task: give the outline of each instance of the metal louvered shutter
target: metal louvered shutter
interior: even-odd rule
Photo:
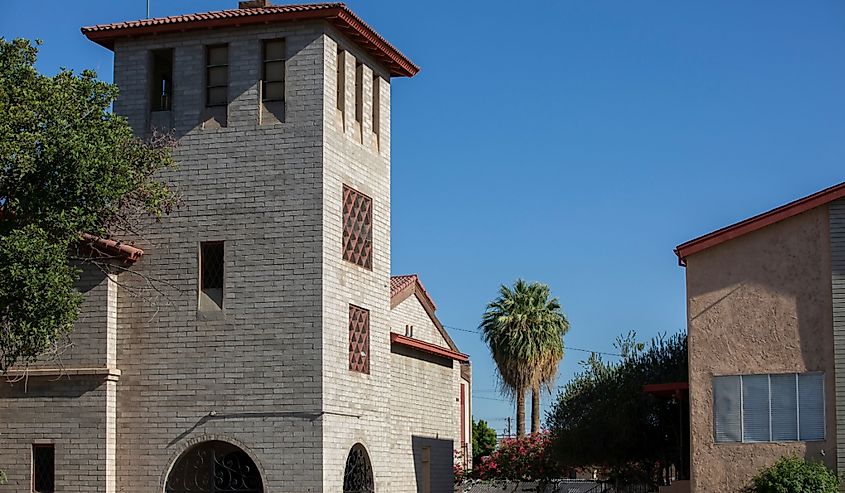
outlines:
[[[743,442],[765,442],[770,441],[769,394],[769,382],[768,375],[748,375],[741,378],[742,386],[743,408]]]
[[[771,395],[771,424],[773,441],[794,441],[798,439],[797,403],[797,380],[795,374],[770,375]]]
[[[715,442],[742,442],[742,429],[741,416],[742,412],[741,389],[741,381],[739,376],[722,376],[713,378],[714,400]]]
[[[798,406],[799,440],[806,441],[821,440],[825,438],[824,380],[824,375],[820,373],[798,374]]]

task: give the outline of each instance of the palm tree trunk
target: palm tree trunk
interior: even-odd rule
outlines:
[[[539,432],[540,424],[540,390],[539,385],[535,385],[532,389],[532,401],[531,424],[531,433],[534,434]]]
[[[525,393],[524,389],[519,389],[517,396],[517,416],[516,421],[517,433],[517,437],[523,437],[525,434]]]

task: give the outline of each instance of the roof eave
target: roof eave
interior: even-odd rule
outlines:
[[[826,204],[835,200],[845,197],[845,182],[828,188],[744,220],[725,227],[678,245],[674,250],[680,266],[686,266],[687,257],[728,241]]]
[[[108,49],[114,50],[115,40],[167,33],[201,30],[223,27],[236,27],[250,25],[307,20],[324,20],[331,23],[354,41],[359,42],[363,39],[367,43],[362,43],[367,52],[386,67],[392,76],[414,77],[421,69],[379,35],[352,11],[342,5],[312,10],[282,12],[243,16],[193,20],[186,22],[164,22],[152,25],[105,28],[98,26],[82,27],[81,31],[88,39]]]

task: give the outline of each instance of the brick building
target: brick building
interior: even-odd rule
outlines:
[[[85,36],[114,52],[114,80],[122,92],[114,107],[141,137],[156,131],[170,132],[179,140],[174,155],[180,167],[166,173],[184,200],[180,209],[127,244],[93,239],[94,250],[114,257],[111,273],[87,267],[80,283],[86,299],[69,348],[60,355],[12,372],[0,388],[0,466],[10,481],[0,491],[112,492],[370,492],[452,491],[453,450],[469,452],[471,379],[467,357],[459,351],[435,315],[435,304],[416,276],[390,276],[390,84],[393,77],[412,77],[419,69],[342,4],[270,6],[260,2],[242,2],[239,9],[83,28]]]

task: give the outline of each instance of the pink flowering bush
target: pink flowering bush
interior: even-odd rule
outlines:
[[[476,478],[486,480],[494,479],[507,480],[520,480],[531,481],[548,479],[559,475],[558,470],[550,454],[551,450],[550,444],[551,440],[548,432],[544,431],[520,438],[503,439],[498,448],[490,455],[482,458],[474,467],[472,475]]]

